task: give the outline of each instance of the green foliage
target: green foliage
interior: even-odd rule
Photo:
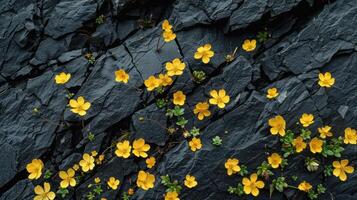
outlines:
[[[264,43],[269,39],[267,38],[271,37],[269,33],[266,31],[262,31],[258,32],[256,37],[258,41],[258,42],[263,43]]]
[[[59,188],[56,193],[57,193],[57,195],[63,198],[65,198],[68,193],[69,195],[69,193],[68,189],[64,188]]]
[[[243,176],[244,176],[248,174],[248,170],[247,166],[243,165],[240,165],[241,169],[239,172],[240,175]]]
[[[199,136],[200,134],[200,132],[198,128],[194,127],[190,130],[190,135],[193,137]]]
[[[279,177],[277,178],[272,180],[272,184],[270,184],[270,197],[271,197],[275,189],[280,192],[283,192],[286,187],[287,189],[288,185],[286,182],[286,181],[285,177]]]
[[[185,126],[188,122],[188,120],[187,120],[183,117],[179,117],[176,123],[176,125],[181,126],[179,127],[184,128]]]
[[[273,173],[270,169],[271,166],[265,161],[264,160],[260,166],[258,166],[257,171],[257,175],[260,176],[266,177],[267,176],[272,176],[273,174]]]
[[[175,192],[180,193],[181,189],[182,191],[182,186],[180,186],[177,180],[171,181],[169,175],[164,175],[166,176],[161,176],[161,184],[163,184],[166,188],[167,186],[166,192]]]
[[[166,106],[167,104],[167,100],[162,98],[161,99],[157,99],[156,102],[156,106],[161,109],[162,108]]]
[[[212,144],[216,146],[218,146],[222,145],[222,139],[218,136],[216,136],[212,138]]]
[[[101,15],[97,17],[96,20],[96,24],[101,25],[99,24],[103,24],[105,20],[105,16],[103,15]]]
[[[163,94],[165,90],[164,91],[164,87],[160,86],[161,87],[157,87],[156,90],[158,94]]]
[[[308,198],[311,200],[315,200],[319,198],[317,197],[321,194],[325,193],[326,189],[322,184],[318,184],[316,190],[316,191],[312,189],[308,191]]]
[[[142,18],[138,20],[138,24],[141,29],[145,29],[154,27],[155,26],[155,22],[152,18],[152,14],[149,18]]]
[[[46,170],[44,174],[44,179],[48,179],[51,178],[52,174],[53,174],[50,170]]]
[[[333,166],[331,165],[326,165],[324,171],[324,176],[326,176],[327,177],[332,175],[333,171]]]
[[[235,187],[229,186],[228,190],[227,190],[230,194],[234,194],[240,196],[242,196],[244,194],[243,185],[241,183],[237,183],[239,184]]]
[[[301,133],[300,136],[305,140],[309,140],[311,137],[311,131],[307,129],[301,129]]]
[[[127,192],[123,192],[122,199],[123,200],[129,200],[130,198],[130,197]]]
[[[193,73],[194,81],[198,83],[201,83],[206,79],[206,75],[204,71],[193,71]]]
[[[294,175],[290,178],[294,181],[297,181],[298,179],[299,178],[295,175]]]
[[[95,135],[91,132],[89,132],[87,137],[89,141],[94,141],[95,139]]]
[[[177,117],[181,117],[180,116],[184,115],[184,113],[185,109],[180,107],[181,106],[175,106],[174,109],[167,109],[166,116],[169,116],[167,117],[172,118],[173,116]]]
[[[318,170],[320,163],[317,159],[311,157],[307,157],[305,160],[305,166],[306,166],[308,171],[313,172]]]
[[[339,158],[341,157],[341,154],[344,150],[343,146],[342,148],[343,142],[342,136],[338,138],[333,138],[330,142],[326,141],[324,146],[323,144],[322,154],[324,157],[333,156]]]
[[[294,153],[294,148],[292,144],[294,139],[294,134],[291,130],[287,130],[285,135],[282,137],[281,137],[280,141],[282,144],[282,151],[284,152],[283,157],[286,158]]]

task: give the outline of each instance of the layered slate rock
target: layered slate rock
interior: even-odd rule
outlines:
[[[96,198],[121,199],[130,187],[136,190],[130,199],[143,200],[163,200],[166,189],[161,182],[160,176],[167,175],[182,184],[187,174],[195,175],[199,185],[191,190],[184,186],[179,199],[188,200],[244,199],[275,200],[306,200],[306,194],[290,188],[281,193],[275,191],[270,198],[269,185],[271,179],[265,180],[266,186],[255,199],[251,196],[238,197],[227,192],[228,186],[236,186],[242,179],[238,176],[227,176],[224,164],[228,158],[234,157],[252,173],[268,155],[281,149],[279,138],[270,134],[267,121],[278,114],[283,115],[289,129],[299,132],[301,127],[296,124],[302,113],[312,113],[316,118],[310,128],[313,137],[318,135],[317,128],[326,125],[332,126],[334,137],[342,136],[346,127],[357,128],[357,32],[357,2],[349,0],[330,1],[290,0],[148,0],[141,1],[121,0],[51,0],[41,1],[3,0],[0,5],[0,156],[0,200],[34,199],[34,186],[50,181],[53,192],[58,191],[59,181],[57,171],[68,169],[81,160],[83,154],[95,151],[105,155],[105,160],[89,173],[76,173],[80,176],[75,187],[69,189],[69,194],[60,199],[87,199],[95,178],[100,176],[103,192]],[[357,200],[357,173],[350,174],[346,183],[333,176],[325,177],[321,168],[315,173],[309,173],[303,165],[308,154],[304,152],[288,159],[289,164],[284,170],[284,177],[298,176],[298,181],[289,180],[289,184],[296,186],[300,181],[306,180],[315,186],[320,183],[327,187],[327,192],[318,199]],[[203,147],[196,152],[192,152],[185,137],[172,119],[166,115],[166,110],[174,107],[172,96],[178,89],[186,93],[185,114],[187,132],[194,127],[199,129]],[[166,72],[165,63],[179,57],[186,65],[182,75],[173,77],[173,84],[160,93],[147,91],[143,81],[150,76]],[[114,152],[118,141],[127,140],[132,141],[142,137],[151,147],[147,154],[156,158],[156,166],[148,170],[144,159],[133,156],[127,159],[117,157]],[[200,122],[193,111],[197,103],[207,101],[210,97],[210,90],[225,89],[231,98],[224,110],[210,104],[211,115]],[[46,169],[54,173],[45,179],[29,180],[25,165],[35,158],[42,159]],[[81,95],[92,104],[85,117],[80,117],[70,111],[69,98],[77,98]],[[146,191],[136,187],[136,179],[140,169],[154,174],[156,179],[154,188]],[[215,55],[207,65],[193,58],[197,47],[211,43]],[[161,24],[164,19],[169,19],[178,38],[168,43],[163,42]],[[332,88],[321,88],[317,82],[319,72],[331,72],[336,81]],[[357,149],[354,144],[346,147],[341,159],[349,159],[351,165],[357,167]],[[64,85],[55,85],[54,76],[61,72],[71,73],[71,80]],[[258,38],[256,50],[246,53],[242,48],[243,40]],[[123,69],[131,76],[128,83],[116,82],[114,72],[119,69]],[[111,190],[105,185],[110,176],[120,180],[119,190]],[[280,93],[276,100],[267,100],[266,91],[273,87],[278,88]],[[195,79],[193,71],[204,71],[207,78],[200,82]],[[218,135],[222,140],[222,146],[214,146],[211,139]],[[233,53],[237,47],[233,60],[227,60],[226,55]],[[267,32],[266,38],[259,38],[258,33]],[[326,158],[323,163],[330,163],[336,159]],[[159,100],[166,103],[159,107]],[[281,171],[275,170],[276,175],[280,175]]]

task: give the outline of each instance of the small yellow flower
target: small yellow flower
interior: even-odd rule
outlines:
[[[94,157],[98,155],[97,151],[93,150],[91,153],[91,157],[92,156]]]
[[[163,37],[165,42],[169,42],[175,39],[176,38],[176,34],[171,30],[167,31],[165,30],[163,33]]]
[[[90,155],[86,153],[84,154],[83,155],[82,160],[80,160],[79,164],[81,167],[83,172],[88,172],[88,171],[93,169],[95,166],[94,161],[95,161],[93,157]]]
[[[131,148],[130,144],[128,140],[124,140],[123,142],[118,142],[116,146],[117,149],[116,149],[115,153],[118,157],[127,158],[130,156]]]
[[[144,81],[145,86],[146,86],[148,91],[151,91],[160,86],[161,82],[161,80],[156,78],[155,76],[150,76],[149,78]]]
[[[316,153],[320,153],[322,151],[323,141],[315,137],[316,138],[314,138],[310,141],[309,148],[310,146],[310,151],[315,154]]]
[[[172,84],[173,82],[172,78],[168,75],[166,74],[159,74],[159,78],[161,83],[161,86],[168,86]]]
[[[292,143],[295,148],[295,149],[297,153],[301,152],[306,148],[307,144],[306,144],[301,136],[299,136],[295,139],[294,139]]]
[[[176,105],[181,105],[181,106],[185,104],[186,96],[182,91],[178,91],[174,93],[173,96],[173,103]]]
[[[257,40],[253,39],[252,40],[246,39],[242,45],[243,50],[247,51],[248,52],[255,50],[256,46],[256,41]]]
[[[269,163],[272,167],[273,168],[278,168],[279,166],[280,164],[281,166],[282,160],[282,159],[280,155],[276,153],[273,153],[272,155],[268,157],[268,161]]]
[[[225,104],[229,103],[230,99],[229,95],[227,95],[225,90],[224,89],[220,89],[217,93],[217,90],[212,90],[211,89],[210,94],[212,98],[209,99],[209,103],[213,105],[217,105],[220,108],[224,108],[226,106]]]
[[[155,157],[150,157],[146,159],[146,163],[148,168],[150,169],[155,166],[156,162],[156,161]]]
[[[26,165],[26,170],[27,170],[29,174],[28,178],[31,179],[37,179],[41,177],[43,168],[44,168],[44,164],[43,164],[42,160],[38,159],[33,159],[32,162]]]
[[[102,153],[101,156],[100,154],[96,160],[96,164],[100,165],[101,164],[102,164],[105,157],[104,153],[103,155]]]
[[[77,114],[81,116],[82,116],[86,115],[86,111],[90,108],[91,104],[90,103],[85,101],[85,99],[81,96],[80,96],[76,99],[78,100],[72,99],[69,102],[70,107],[72,108],[71,110],[72,112]]]
[[[265,185],[263,181],[257,180],[258,177],[256,173],[254,173],[250,175],[250,179],[249,179],[245,177],[243,178],[242,182],[244,186],[243,189],[245,194],[252,194],[254,196],[258,196],[259,194],[259,189],[265,188],[264,187]]]
[[[176,58],[171,62],[167,62],[165,65],[167,72],[167,73],[169,76],[182,75],[183,73],[184,68],[185,70],[186,64],[184,62],[180,62],[182,61],[178,58]]]
[[[138,139],[133,141],[133,148],[132,152],[135,156],[140,157],[146,158],[149,155],[146,152],[150,150],[150,146],[149,144],[145,144],[145,140],[142,138]]]
[[[331,127],[329,126],[323,126],[325,127],[318,128],[318,132],[320,133],[320,137],[322,138],[331,137],[332,135],[331,131],[330,133]]]
[[[344,131],[344,143],[347,144],[356,144],[357,140],[357,135],[356,130],[348,127],[348,129],[347,127]]]
[[[164,196],[164,200],[180,200],[178,196],[178,193],[175,191],[171,191],[173,192],[167,192]]]
[[[68,168],[67,172],[65,171],[60,171],[59,173],[59,177],[63,180],[60,183],[61,188],[68,188],[66,187],[70,186],[74,187],[76,185],[76,181],[74,177],[75,173],[75,171],[74,170],[70,168],[69,170]]]
[[[298,188],[300,191],[307,192],[311,189],[312,189],[312,185],[309,183],[305,181],[301,182],[298,186]]]
[[[266,96],[268,99],[272,99],[277,97],[279,94],[278,89],[276,88],[269,88],[267,91],[267,95]]]
[[[137,183],[136,181],[138,187],[144,190],[147,190],[154,187],[155,180],[155,176],[147,172],[140,170],[142,171],[139,171],[137,179]]]
[[[100,178],[98,177],[97,176],[94,180],[95,183],[97,184],[101,182]]]
[[[271,128],[270,127],[270,132],[272,135],[276,135],[279,134],[280,136],[284,136],[285,134],[286,123],[284,119],[281,115],[278,115],[273,118],[269,119],[268,123]]]
[[[199,60],[199,59],[203,60],[201,61],[206,64],[210,62],[211,57],[215,56],[214,55],[214,52],[210,49],[212,48],[211,44],[204,44],[206,45],[202,46],[199,47],[194,55],[194,58]]]
[[[55,80],[56,84],[64,84],[68,82],[71,77],[71,74],[70,73],[60,72],[62,73],[58,74],[55,76]]]
[[[198,184],[195,177],[190,175],[186,175],[185,179],[184,184],[186,187],[191,188],[196,187]]]
[[[191,151],[195,152],[196,151],[202,148],[202,144],[200,138],[198,138],[194,137],[189,143],[189,145],[191,149]]]
[[[307,127],[314,123],[314,116],[311,114],[303,113],[303,114],[300,119],[300,123],[304,126],[302,127]]]
[[[208,117],[212,114],[211,113],[209,110],[209,104],[206,102],[200,102],[196,104],[194,110],[194,114],[199,114],[197,115],[199,120],[203,120],[205,116],[206,117]]]
[[[322,87],[326,87],[328,88],[332,86],[332,84],[333,86],[335,82],[335,78],[333,78],[330,72],[326,72],[325,74],[321,73],[319,73],[319,79],[318,84]]]
[[[165,19],[162,24],[162,30],[164,31],[168,31],[172,30],[172,25],[170,25],[169,21]]]
[[[51,200],[55,199],[56,196],[54,192],[50,191],[51,189],[51,187],[49,183],[48,182],[44,182],[44,186],[37,185],[34,189],[34,191],[36,195],[34,198],[34,200]]]
[[[72,168],[76,171],[80,169],[78,168],[80,168],[78,164],[74,164]]]
[[[227,170],[227,175],[231,176],[232,175],[238,173],[241,169],[239,165],[237,164],[239,164],[239,160],[234,158],[232,159],[228,159],[225,163],[225,167]]]
[[[111,189],[116,190],[118,187],[120,183],[120,181],[114,177],[110,177],[108,181],[107,180],[107,184]]]
[[[118,82],[128,83],[129,78],[130,78],[129,74],[128,74],[122,69],[118,69],[120,70],[115,71],[115,81]]]
[[[129,188],[127,192],[129,196],[130,195],[133,195],[134,193],[134,189],[130,188]]]
[[[335,161],[333,162],[333,166],[335,169],[333,171],[333,175],[337,177],[342,181],[346,181],[347,180],[347,176],[346,173],[350,174],[354,172],[354,168],[352,166],[348,166],[349,161],[346,159],[340,161]]]

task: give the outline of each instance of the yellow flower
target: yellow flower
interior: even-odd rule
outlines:
[[[167,192],[164,197],[165,199],[163,200],[180,200],[178,197],[178,193],[175,191],[171,191],[173,192]]]
[[[160,85],[165,86],[171,85],[173,82],[172,78],[168,75],[166,74],[159,74],[159,78],[161,83]]]
[[[160,79],[155,78],[155,76],[150,76],[149,78],[144,81],[145,86],[146,86],[148,91],[151,91],[160,86],[161,82]]]
[[[71,168],[66,171],[68,172],[62,171],[59,172],[59,177],[63,180],[60,183],[61,188],[67,188],[69,185],[73,187],[76,185],[76,181],[74,177],[75,173],[75,171]]]
[[[205,116],[206,117],[207,117],[211,115],[211,112],[209,110],[209,104],[206,102],[200,102],[196,104],[194,110],[194,114],[198,114],[198,118],[199,120],[203,120]]]
[[[133,195],[134,193],[134,189],[130,188],[129,188],[127,192],[129,196],[130,195]]]
[[[198,138],[194,137],[189,143],[189,145],[191,149],[191,151],[196,152],[194,151],[198,150],[202,148],[202,146],[200,138]]]
[[[316,153],[320,153],[322,150],[323,141],[315,137],[316,138],[313,138],[310,142],[309,147],[310,145],[310,151],[315,154]]]
[[[115,152],[115,153],[118,157],[127,158],[130,156],[131,148],[130,144],[128,140],[124,140],[123,142],[118,142],[116,146],[117,148]]]
[[[78,164],[74,164],[72,168],[76,171],[80,169],[78,168],[80,168]]]
[[[267,91],[267,95],[265,96],[269,99],[272,99],[277,97],[279,94],[278,90],[276,89],[278,88],[269,88]]]
[[[234,174],[238,173],[241,169],[239,165],[238,166],[239,160],[234,158],[232,159],[228,159],[225,163],[225,167],[227,170],[227,175],[232,176],[230,175]]]
[[[54,192],[50,191],[51,189],[51,187],[49,183],[48,182],[44,182],[44,186],[37,185],[34,189],[34,191],[36,195],[34,198],[34,200],[51,200],[55,199],[56,196]]]
[[[265,185],[263,181],[257,180],[258,177],[256,173],[254,173],[250,175],[250,179],[249,179],[245,177],[243,178],[242,182],[244,186],[243,189],[246,195],[247,194],[252,194],[254,196],[258,196],[259,194],[259,189],[262,189],[264,186]]]
[[[162,24],[162,29],[163,31],[167,31],[172,30],[172,25],[170,25],[169,21],[165,19]]]
[[[141,170],[140,172],[139,170],[137,181],[137,186],[144,190],[147,190],[154,187],[155,180],[155,176],[147,172]]]
[[[104,154],[101,154],[101,156],[100,154],[96,160],[96,164],[100,165],[101,163],[102,165],[102,161],[103,161],[105,157]]]
[[[302,127],[307,127],[314,123],[314,116],[311,114],[303,113],[303,114],[300,119],[300,123],[304,126]]]
[[[98,177],[97,176],[94,180],[95,183],[97,184],[101,182],[100,178]]]
[[[356,130],[348,127],[348,129],[347,127],[344,131],[344,143],[347,144],[356,144],[357,139],[357,135]]]
[[[278,168],[281,163],[282,163],[282,159],[280,155],[276,153],[273,153],[272,155],[268,157],[268,161],[269,163],[272,167],[273,168]]]
[[[111,189],[115,190],[117,189],[119,184],[120,184],[120,181],[114,177],[110,177],[108,181],[107,180],[107,184]]]
[[[186,187],[191,188],[196,187],[198,183],[197,182],[195,177],[190,175],[186,175],[185,179],[184,184]]]
[[[286,123],[284,119],[281,115],[278,115],[273,118],[269,119],[268,123],[270,127],[271,125],[270,131],[272,135],[275,135],[279,133],[280,136],[284,136],[285,134]]]
[[[62,73],[58,74],[55,76],[55,80],[56,84],[64,84],[68,82],[71,77],[71,74],[70,73],[60,72]]]
[[[26,170],[27,170],[29,174],[28,178],[31,179],[37,179],[41,177],[42,173],[42,169],[44,168],[44,164],[43,164],[42,160],[38,159],[33,159],[32,162],[26,165]]]
[[[156,161],[155,157],[150,157],[146,159],[146,163],[148,168],[150,169],[155,166],[156,162]]]
[[[128,74],[122,69],[118,69],[120,70],[115,71],[115,79],[118,83],[119,82],[127,83],[129,79],[129,74]]]
[[[230,99],[231,98],[227,95],[225,90],[224,89],[220,89],[217,93],[217,90],[212,90],[211,89],[210,94],[212,98],[209,99],[209,103],[213,105],[217,105],[220,108],[224,108],[225,106],[225,104],[229,103]]]
[[[186,95],[184,95],[182,91],[178,91],[174,93],[173,96],[173,103],[176,105],[182,105],[180,106],[184,105],[186,99]]]
[[[176,38],[176,34],[171,30],[166,31],[166,29],[163,33],[163,37],[165,42],[169,42],[175,39]]]
[[[182,75],[183,73],[184,68],[185,70],[186,64],[184,62],[180,62],[182,61],[178,58],[176,58],[171,62],[167,62],[165,65],[167,72],[167,73],[169,76]]]
[[[149,155],[145,152],[149,151],[150,147],[150,145],[149,144],[145,144],[145,140],[141,138],[140,139],[134,140],[133,143],[133,149],[132,151],[135,156],[140,157],[146,158]]]
[[[328,88],[332,86],[332,84],[333,86],[335,82],[335,78],[333,78],[330,72],[326,72],[325,74],[321,73],[319,73],[319,79],[318,84],[322,87],[326,87]]]
[[[204,46],[200,46],[195,53],[194,56],[195,59],[201,59],[203,63],[207,64],[208,63],[210,62],[211,57],[215,56],[214,55],[214,53],[211,49],[211,44],[205,44]]]
[[[253,39],[252,40],[246,39],[242,45],[243,50],[247,51],[248,52],[255,50],[256,46],[256,41],[257,40]]]
[[[318,128],[319,134],[320,132],[320,137],[322,138],[331,137],[332,135],[331,131],[330,133],[331,127],[329,126],[323,126],[325,127]]]
[[[295,148],[297,153],[298,153],[302,151],[306,148],[307,145],[306,144],[301,136],[299,136],[295,139],[294,139],[292,143]]]
[[[312,185],[309,183],[305,181],[301,182],[298,186],[298,188],[300,191],[307,192],[311,189],[312,189]]]
[[[93,150],[91,153],[91,157],[92,156],[94,157],[98,155],[97,151]]]
[[[82,160],[80,160],[79,164],[81,167],[83,172],[88,172],[88,171],[93,169],[95,165],[94,162],[94,158],[90,155],[86,153],[85,153],[82,158]]]
[[[88,110],[89,109],[91,105],[90,103],[85,101],[85,99],[81,96],[80,96],[76,99],[78,100],[72,99],[70,100],[69,104],[72,109],[70,110],[74,113],[76,113],[82,116],[86,115],[86,110]]]
[[[340,161],[342,162],[336,161],[333,162],[333,166],[335,169],[333,171],[333,175],[337,177],[342,181],[346,181],[347,180],[347,176],[346,173],[350,174],[354,172],[354,168],[352,166],[348,166],[349,161],[346,159],[342,160]]]

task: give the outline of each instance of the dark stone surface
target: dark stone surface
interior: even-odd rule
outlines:
[[[94,150],[105,155],[105,162],[90,173],[83,174],[79,183],[65,199],[87,199],[88,187],[96,176],[101,178],[104,190],[102,196],[108,199],[121,199],[123,192],[135,186],[138,171],[142,169],[156,175],[155,188],[147,191],[137,189],[131,199],[140,200],[162,199],[166,189],[160,183],[160,176],[168,174],[182,184],[186,174],[195,175],[199,186],[190,190],[184,187],[179,199],[191,200],[242,199],[227,192],[227,188],[236,184],[242,179],[237,176],[227,176],[224,163],[228,157],[235,156],[252,172],[271,153],[281,150],[278,138],[269,134],[267,120],[278,114],[283,114],[289,128],[297,128],[296,123],[303,112],[313,113],[316,121],[310,128],[316,136],[318,127],[327,124],[332,125],[335,136],[342,136],[346,127],[357,128],[357,1],[345,0],[334,1],[322,0],[169,0],[46,0],[42,1],[0,0],[0,150],[0,200],[33,199],[33,186],[44,183],[44,179],[32,181],[27,179],[26,164],[36,158],[42,159],[46,168],[54,172],[68,168],[79,162],[83,154]],[[341,182],[335,177],[324,178],[322,172],[310,173],[303,167],[306,154],[289,158],[289,165],[285,171],[285,177],[296,175],[299,181],[306,180],[316,185],[322,182],[328,190],[320,199],[357,200],[357,173],[349,175],[347,182]],[[167,129],[175,125],[165,114],[165,109],[173,107],[171,97],[176,90],[181,90],[187,95],[184,115],[188,121],[187,128],[198,127],[201,133],[202,149],[194,153],[181,133],[168,134]],[[143,138],[152,146],[148,154],[156,158],[156,166],[148,171],[144,158],[121,159],[115,156],[113,145],[124,138],[131,140]],[[161,94],[147,92],[143,82],[150,76],[165,72],[165,63],[179,57],[186,65],[183,75],[174,78],[174,83]],[[199,122],[193,113],[194,105],[209,98],[210,90],[224,88],[232,99],[223,111],[211,106],[211,116]],[[67,89],[76,97],[84,96],[92,105],[83,120],[71,112],[68,106]],[[168,19],[178,37],[157,51],[158,39],[162,44],[161,21]],[[196,48],[210,42],[215,55],[209,64],[204,64],[193,57]],[[266,30],[271,36],[263,43],[259,41],[255,51],[248,53],[241,49],[243,41],[248,38],[257,38],[257,33]],[[274,192],[272,200],[305,200],[307,195],[292,189],[287,189],[282,193]],[[320,88],[317,82],[318,72],[331,72],[337,81],[331,89]],[[65,86],[55,85],[54,76],[63,71],[71,73],[72,77]],[[123,69],[130,74],[129,84],[115,82],[114,70]],[[348,158],[354,167],[357,162],[357,146],[348,146],[342,157]],[[114,191],[107,188],[104,184],[111,175],[121,180],[120,189]],[[273,102],[265,97],[267,88],[278,87],[280,94]],[[201,83],[197,83],[192,76],[195,70],[203,70],[208,77]],[[267,182],[266,186],[257,199],[246,195],[244,199],[270,200]],[[47,179],[55,192],[59,184],[58,175]],[[211,139],[219,135],[223,140],[223,145],[219,147],[212,145]],[[163,108],[158,108],[155,101],[159,98],[165,98],[169,103]],[[237,46],[236,59],[226,63],[225,56],[233,52]],[[85,56],[89,52],[93,53],[94,61],[90,63]],[[103,24],[96,23],[96,18],[103,15]],[[89,132],[94,135],[94,139],[88,140]],[[330,163],[334,159],[325,159]]]

